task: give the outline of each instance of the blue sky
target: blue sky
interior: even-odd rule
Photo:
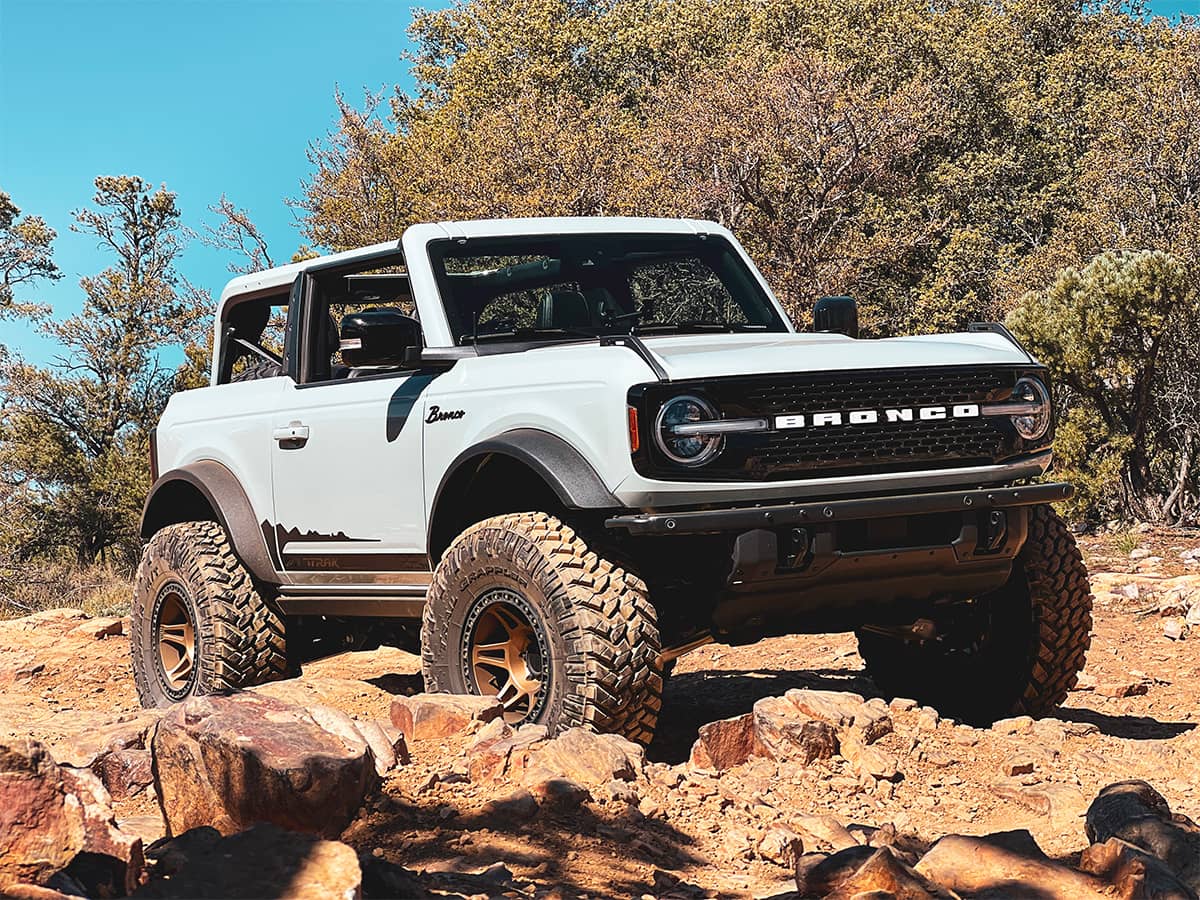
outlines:
[[[302,239],[282,199],[297,196],[308,168],[304,150],[335,123],[335,85],[354,101],[364,90],[409,83],[404,53],[413,3],[379,0],[0,0],[0,185],[25,212],[41,214],[58,233],[54,255],[65,277],[55,284],[38,286],[37,297],[66,312],[79,308],[79,277],[107,267],[112,259],[96,250],[94,238],[70,232],[71,211],[90,203],[97,174],[135,174],[177,192],[186,223],[198,231],[222,193],[248,210],[267,236],[276,260],[286,262]],[[217,293],[229,277],[226,257],[192,240],[178,268],[191,282]],[[47,360],[53,348],[16,323],[0,323],[0,340],[36,360]]]
[[[65,313],[79,308],[78,278],[111,264],[88,237],[69,232],[70,211],[89,203],[97,174],[135,174],[177,192],[187,225],[198,230],[222,192],[249,211],[267,236],[277,261],[285,261],[302,240],[283,198],[296,197],[309,168],[304,154],[308,143],[326,133],[334,122],[333,91],[337,85],[353,100],[367,90],[410,84],[403,60],[413,5],[399,0],[0,0],[0,184],[24,211],[42,215],[59,233],[54,255],[65,277],[56,284],[39,286],[36,297]],[[224,256],[192,241],[178,268],[186,278],[217,293],[228,277]],[[0,322],[0,341],[36,361],[47,361],[54,349],[19,324]],[[1159,15],[1200,14],[1200,0],[1162,0],[1151,5]],[[430,8],[442,0],[422,0]]]

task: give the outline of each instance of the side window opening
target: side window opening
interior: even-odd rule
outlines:
[[[281,293],[232,303],[224,310],[221,366],[218,375],[218,384],[242,382],[280,376],[284,371],[284,350],[289,294]]]
[[[309,300],[312,306],[310,341],[306,342],[305,350],[309,355],[306,383],[334,382],[402,370],[400,365],[355,365],[353,349],[356,340],[344,334],[347,317],[360,313],[390,311],[413,318],[417,317],[406,274],[401,266],[390,266],[350,274],[336,273],[316,276],[314,291]]]

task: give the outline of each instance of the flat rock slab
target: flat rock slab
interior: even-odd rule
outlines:
[[[260,825],[234,836],[223,837],[213,829],[198,829],[155,849],[159,862],[155,875],[169,875],[169,879],[156,877],[132,896],[141,898],[174,898],[197,897],[248,898],[270,897],[285,900],[355,900],[361,896],[362,871],[355,851],[345,844],[287,831],[272,825]]]
[[[556,778],[563,778],[587,787],[603,785],[615,780],[627,782],[643,778],[645,768],[645,748],[617,735],[595,733],[586,728],[576,727],[565,731],[550,741],[525,751],[520,767],[523,771],[521,780],[530,784]]]
[[[444,739],[468,729],[472,721],[489,722],[502,716],[504,707],[494,698],[471,695],[429,693],[395,698],[391,707],[391,722],[409,741],[418,740]]]
[[[366,742],[335,733],[317,721],[308,710],[251,692],[227,697],[195,697],[171,709],[159,724],[152,740],[155,783],[170,835],[208,824],[230,835],[259,823],[272,823],[288,829],[330,837],[338,835],[350,823],[377,779],[374,758]]]

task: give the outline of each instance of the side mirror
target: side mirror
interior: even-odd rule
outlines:
[[[859,335],[857,305],[855,300],[848,296],[826,296],[818,299],[814,306],[813,315],[813,331],[821,333],[840,333],[856,339]]]
[[[379,308],[346,315],[341,322],[339,346],[344,364],[351,367],[400,366],[404,364],[406,356],[412,348],[420,348],[422,344],[422,331],[418,321],[394,308]]]

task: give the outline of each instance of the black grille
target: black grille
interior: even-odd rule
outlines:
[[[651,451],[642,457],[642,466],[660,477],[689,478],[733,477],[758,481],[904,471],[995,463],[1028,451],[1006,417],[972,417],[940,420],[795,428],[728,436],[724,452],[710,465],[684,473]],[[774,425],[775,416],[804,414],[810,422],[814,413],[901,408],[994,402],[1009,398],[1013,384],[1027,370],[995,366],[991,367],[937,367],[719,379],[695,386],[715,402],[726,418],[763,416]],[[647,390],[648,422],[660,403],[680,392],[680,385],[656,385]]]

